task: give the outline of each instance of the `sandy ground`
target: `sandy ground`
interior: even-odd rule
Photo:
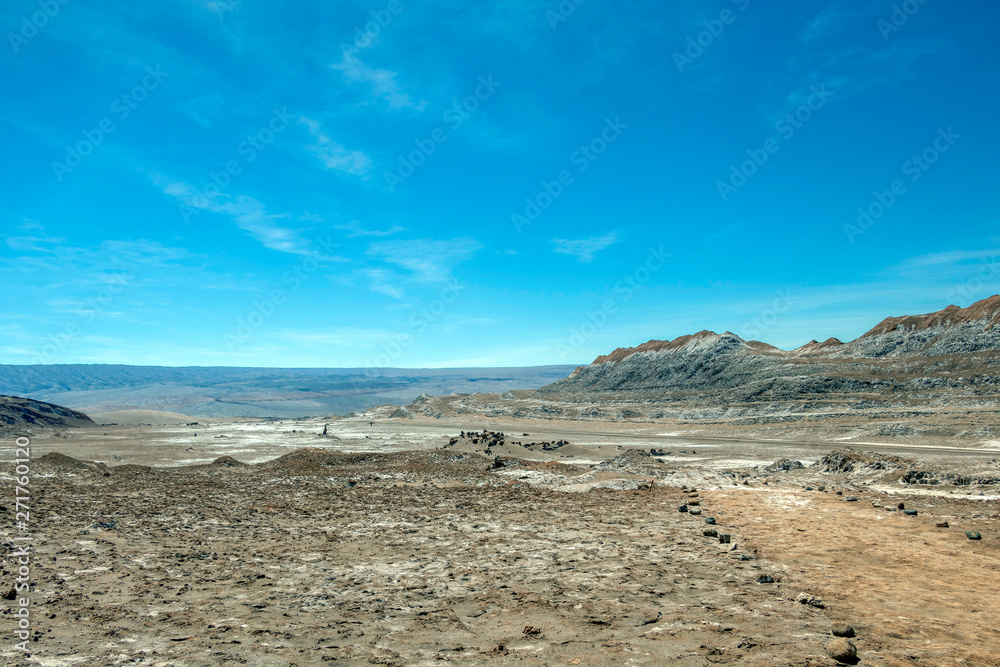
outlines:
[[[905,486],[882,470],[765,472],[760,466],[786,456],[812,464],[836,446],[816,444],[699,441],[618,425],[506,424],[509,438],[535,442],[565,439],[594,453],[591,459],[532,456],[498,460],[464,448],[440,449],[462,430],[505,427],[500,425],[354,419],[331,422],[326,439],[318,421],[256,422],[225,420],[195,426],[107,427],[41,434],[33,438],[32,522],[36,540],[32,563],[34,631],[30,658],[12,650],[13,638],[0,647],[5,665],[143,665],[466,664],[837,665],[828,653],[833,622],[850,623],[861,665],[1000,665],[1000,602],[992,579],[1000,564],[1000,516],[994,486]],[[991,452],[908,448],[921,470],[996,470]],[[55,451],[108,466],[86,466],[44,454]],[[16,572],[6,557],[0,589],[9,590]],[[221,455],[260,465],[204,465]],[[13,531],[4,529],[1,548],[9,555]],[[704,534],[708,529],[731,536],[729,544]],[[13,508],[3,503],[4,524],[13,522]],[[650,448],[665,448],[662,457],[641,456]],[[980,531],[982,540],[968,540],[964,531]],[[900,501],[917,516],[893,510]]]

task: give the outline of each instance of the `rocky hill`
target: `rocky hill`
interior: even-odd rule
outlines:
[[[538,390],[538,394],[598,394],[625,399],[651,399],[697,403],[701,405],[790,401],[831,402],[909,398],[928,400],[995,400],[1000,380],[1000,296],[994,296],[965,308],[950,306],[941,311],[925,315],[887,318],[858,339],[847,343],[831,338],[822,343],[814,341],[789,352],[755,341],[746,341],[729,331],[721,334],[707,331],[669,341],[650,341],[634,348],[620,348],[565,378]]]
[[[29,427],[84,427],[97,425],[87,415],[64,407],[31,399],[8,396],[0,396],[0,430],[7,431],[14,431]]]

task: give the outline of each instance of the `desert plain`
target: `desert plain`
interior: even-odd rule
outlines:
[[[648,422],[490,419],[477,415],[391,417],[378,409],[340,419],[166,419],[164,425],[104,425],[93,428],[38,429],[31,437],[32,633],[29,656],[15,649],[12,633],[0,651],[4,665],[401,665],[464,664],[587,665],[1000,665],[1000,601],[994,580],[1000,575],[1000,450],[991,442],[913,441],[890,437],[845,443],[812,434],[715,431]],[[12,590],[17,569],[4,558],[2,589]],[[5,557],[15,549],[10,529],[1,537]],[[2,501],[5,524],[11,525],[14,508]]]

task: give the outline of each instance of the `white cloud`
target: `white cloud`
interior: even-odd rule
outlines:
[[[281,214],[269,214],[261,202],[249,196],[233,196],[222,194],[210,196],[200,193],[190,184],[179,182],[164,183],[162,177],[156,176],[153,180],[160,185],[165,193],[174,197],[187,206],[198,209],[229,216],[239,227],[268,248],[276,251],[302,255],[313,255],[315,251],[306,240],[301,237],[301,230],[281,226],[277,221],[289,216]]]
[[[573,240],[567,239],[552,239],[552,242],[556,245],[555,252],[576,256],[581,263],[590,263],[594,258],[595,253],[614,244],[618,241],[616,233],[612,232],[599,237],[586,239]]]
[[[915,267],[924,267],[938,265],[946,265],[963,263],[967,263],[971,261],[995,261],[1000,254],[1000,249],[990,249],[971,251],[954,251],[935,253],[909,259],[903,264]]]
[[[327,169],[339,171],[356,176],[363,176],[370,172],[372,167],[372,162],[369,156],[361,151],[348,149],[339,143],[331,139],[323,130],[318,121],[304,117],[300,117],[299,122],[305,125],[315,142],[306,146],[307,150],[316,155]]]
[[[815,39],[825,36],[838,30],[852,19],[855,15],[845,9],[842,3],[836,3],[820,12],[813,21],[807,28],[803,36],[804,41],[809,42]]]
[[[52,237],[45,235],[32,235],[28,236],[11,236],[6,238],[6,244],[13,250],[25,252],[33,252],[49,254],[55,254],[58,247],[62,246],[66,243],[66,239],[62,237]]]
[[[273,337],[303,345],[307,345],[361,348],[368,348],[374,344],[394,337],[395,333],[385,330],[344,327],[318,331],[314,330],[301,330],[283,329],[275,332]]]
[[[389,236],[406,230],[406,228],[396,225],[384,230],[370,230],[363,228],[356,220],[346,224],[337,226],[336,229],[352,232],[346,236],[349,238],[362,237],[369,236],[378,237]]]
[[[361,271],[361,275],[368,279],[371,290],[397,299],[402,299],[404,295],[403,290],[394,283],[397,277],[393,272],[383,269],[368,269]]]
[[[396,80],[397,73],[390,70],[374,68],[346,52],[342,63],[330,65],[331,69],[341,72],[348,83],[360,82],[368,85],[373,96],[385,99],[391,108],[400,108],[409,107],[421,111],[426,107],[426,101],[413,102],[407,93],[402,92]]]
[[[385,261],[411,271],[416,279],[422,281],[443,281],[451,278],[451,270],[454,265],[471,257],[484,246],[472,238],[457,238],[449,240],[420,239],[408,241],[389,241],[372,243],[367,251],[368,255],[381,258]]]

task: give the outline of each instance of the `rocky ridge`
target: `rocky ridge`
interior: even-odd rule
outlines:
[[[0,430],[13,432],[35,427],[87,427],[96,425],[87,415],[64,407],[32,399],[9,396],[0,396]]]
[[[979,396],[992,401],[1000,378],[1000,330],[995,325],[1000,319],[1000,296],[994,296],[965,308],[952,306],[928,315],[887,318],[860,338],[845,344],[833,337],[821,343],[815,340],[795,350],[785,351],[757,341],[746,341],[733,333],[704,331],[670,341],[650,341],[634,348],[620,348],[575,371],[571,376],[542,388],[537,393],[605,393],[711,404],[751,403],[801,400],[807,397],[828,403],[831,399],[882,399],[897,394],[920,394],[927,399],[950,393],[970,398]]]

